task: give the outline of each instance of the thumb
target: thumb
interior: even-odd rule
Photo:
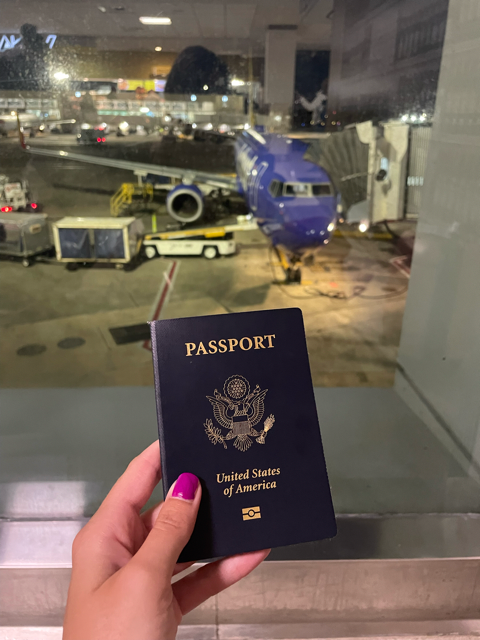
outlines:
[[[154,525],[142,546],[135,556],[135,560],[148,567],[158,575],[166,576],[169,582],[174,571],[175,565],[182,550],[190,538],[194,527],[201,499],[201,488],[198,478],[190,473],[182,473],[170,489],[164,503],[162,505]]]

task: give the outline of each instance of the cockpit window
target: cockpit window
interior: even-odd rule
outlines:
[[[328,196],[333,195],[333,192],[332,187],[330,183],[320,183],[318,184],[312,184],[312,190],[313,196]]]
[[[306,197],[310,196],[310,185],[307,183],[286,183],[284,186],[284,195],[291,196],[295,196]]]
[[[328,183],[318,183],[316,184],[299,182],[291,183],[282,183],[275,181],[273,181],[270,186],[270,192],[274,197],[278,197],[281,195],[295,197],[310,197],[329,196],[333,194],[332,184]],[[274,182],[277,183],[275,194],[272,188]]]
[[[283,189],[283,183],[277,180],[272,180],[272,181],[269,186],[269,191],[273,198],[274,197],[278,197],[282,195]]]

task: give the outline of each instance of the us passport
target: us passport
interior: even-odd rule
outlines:
[[[164,320],[151,323],[151,331],[156,400],[165,495],[181,473],[190,472],[198,477],[202,486],[202,499],[195,528],[179,559],[183,561],[210,559],[255,550],[307,542],[336,536],[336,526],[313,391],[302,314],[298,308]]]

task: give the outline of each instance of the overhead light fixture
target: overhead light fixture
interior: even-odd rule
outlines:
[[[103,6],[98,6],[99,11],[103,12],[101,13],[106,13],[107,11],[107,9]]]
[[[235,87],[240,86],[244,86],[245,84],[246,83],[242,80],[235,78],[234,77],[231,81],[231,86]]]
[[[210,88],[208,86],[206,83],[203,87],[203,90],[206,91]]]
[[[158,52],[162,51],[162,47],[160,46],[156,46],[155,49],[156,52]]]
[[[140,18],[139,16],[139,20],[142,24],[149,25],[171,25],[172,23],[171,19],[167,17],[142,16]]]
[[[62,72],[63,71],[59,71],[54,73],[54,78],[57,80],[64,80],[69,78],[69,74]]]

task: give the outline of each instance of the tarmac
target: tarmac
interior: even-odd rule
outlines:
[[[302,284],[282,285],[283,274],[265,238],[259,230],[236,233],[237,255],[208,260],[202,257],[158,258],[143,263],[131,273],[99,265],[69,273],[61,263],[37,263],[27,270],[18,262],[2,259],[0,285],[0,357],[4,365],[0,373],[0,387],[79,387],[153,384],[151,354],[142,342],[117,345],[108,329],[148,322],[154,315],[156,301],[165,283],[165,276],[175,263],[176,278],[158,317],[169,318],[299,306],[303,311],[314,386],[322,387],[351,386],[392,387],[408,282],[408,277],[394,266],[393,259],[399,255],[386,233],[372,238],[347,233],[337,234],[308,267],[302,268]],[[10,178],[26,177],[38,202],[51,221],[67,215],[109,216],[109,197],[124,181],[134,182],[132,173],[26,155],[11,138],[0,143],[0,157],[7,158]],[[145,161],[149,153],[159,163],[194,164],[207,156],[206,165],[228,172],[232,170],[231,145],[182,145],[182,141],[161,141],[157,138],[115,139],[110,136],[108,147],[95,152]],[[66,135],[32,140],[33,145],[54,147],[73,143]],[[164,206],[159,206],[159,224],[166,219]],[[152,218],[144,216],[147,229]]]

